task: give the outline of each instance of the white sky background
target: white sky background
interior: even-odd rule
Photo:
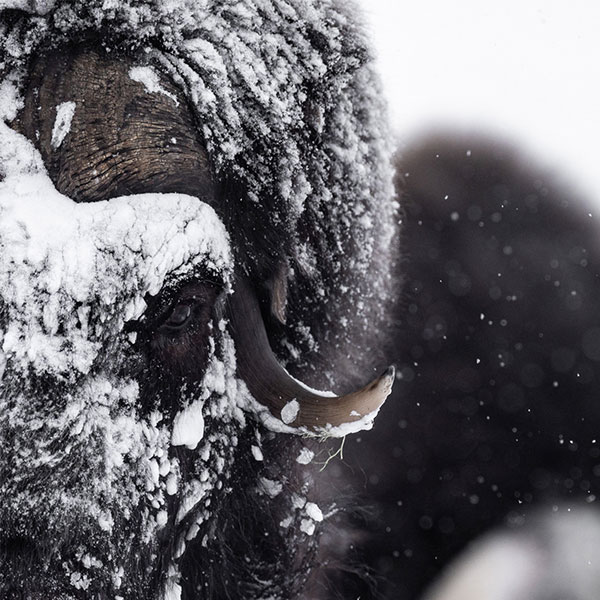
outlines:
[[[394,126],[403,143],[419,132],[440,124],[485,131],[517,144],[528,153],[538,157],[541,165],[554,168],[600,205],[600,1],[591,0],[360,0],[373,36]]]

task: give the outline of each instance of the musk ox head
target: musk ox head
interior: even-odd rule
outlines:
[[[394,252],[391,248],[397,222],[378,90],[362,35],[349,8],[336,2],[105,2],[53,1],[44,3],[15,2],[0,14],[0,40],[4,49],[0,105],[0,591],[35,599],[83,598],[292,597],[306,577],[315,526],[324,516],[310,499],[310,476],[290,470],[300,449],[287,434],[340,436],[369,426],[391,387],[391,369],[358,392],[351,391],[381,363],[384,326],[394,294]],[[298,381],[295,376],[320,389],[334,388],[343,395],[318,392]]]

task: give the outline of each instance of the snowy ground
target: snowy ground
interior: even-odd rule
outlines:
[[[461,0],[457,2],[426,0],[411,2],[404,0],[360,0],[371,26],[379,57],[380,68],[390,101],[393,123],[402,141],[408,141],[414,134],[440,124],[485,130],[517,143],[549,165],[558,169],[600,204],[600,171],[598,167],[600,134],[600,4],[587,0],[501,0]]]

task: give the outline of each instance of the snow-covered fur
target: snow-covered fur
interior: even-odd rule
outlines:
[[[0,19],[0,378],[0,597],[20,593],[33,600],[85,598],[165,599],[192,598],[293,598],[300,592],[312,564],[323,512],[311,498],[310,451],[292,438],[266,431],[257,418],[260,407],[236,374],[236,351],[223,310],[235,271],[249,273],[255,282],[267,282],[283,271],[288,290],[286,324],[267,323],[272,344],[290,371],[315,386],[343,391],[368,375],[395,292],[393,240],[397,227],[384,115],[367,45],[353,8],[346,0],[176,1],[51,1],[4,1]],[[191,106],[219,184],[220,195],[214,208],[186,194],[145,194],[80,205],[58,192],[32,142],[9,128],[23,107],[32,61],[40,54],[82,43],[111,54],[135,56],[145,73],[165,73],[182,91]],[[176,373],[154,362],[145,363],[135,324],[150,320],[149,298],[168,298],[191,278],[197,278],[212,307],[204,322],[206,354],[194,354]],[[69,132],[69,123],[77,106],[60,104],[51,143],[58,148]]]
[[[357,360],[372,361],[374,355],[356,350],[373,347],[372,340],[364,343],[365,327],[371,337],[387,320],[387,308],[396,297],[391,272],[394,254],[390,241],[397,232],[389,156],[388,132],[379,83],[373,72],[371,54],[353,3],[339,0],[309,2],[298,0],[235,1],[195,0],[133,2],[135,1],[14,2],[28,13],[5,11],[0,31],[5,68],[25,69],[29,58],[41,49],[97,38],[104,47],[130,52],[138,48],[147,52],[148,60],[167,70],[184,91],[192,104],[212,162],[219,176],[235,185],[228,209],[235,250],[244,256],[246,269],[264,281],[284,263],[290,279],[289,310],[295,317],[277,339],[282,359],[314,367],[313,384],[327,387],[340,382],[339,368],[350,353],[354,358],[346,376],[355,378]],[[330,328],[335,320],[346,324],[346,328]]]

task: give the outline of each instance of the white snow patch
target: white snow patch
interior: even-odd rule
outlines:
[[[323,515],[321,510],[318,505],[312,502],[307,502],[304,509],[308,517],[317,522],[323,521]]]
[[[77,572],[73,572],[70,576],[70,582],[73,587],[77,589],[87,590],[90,584],[90,580],[88,576],[84,574]]]
[[[297,400],[293,399],[287,403],[281,410],[281,420],[287,425],[293,423],[296,419],[300,409],[300,406]]]
[[[182,589],[180,583],[179,585],[180,576],[179,572],[174,568],[172,567],[169,572],[169,574],[165,586],[163,596],[163,600],[181,600],[182,593]]]
[[[294,517],[290,516],[282,520],[279,524],[281,528],[286,529],[290,527],[293,522],[293,518]]]
[[[51,147],[55,150],[59,148],[66,136],[70,131],[72,121],[76,108],[76,103],[71,101],[60,103],[56,108],[56,116],[51,137]]]
[[[120,589],[123,582],[124,570],[122,566],[120,566],[112,573],[112,577],[113,584],[116,589]],[[123,600],[123,596],[115,596],[115,600],[119,600],[119,599]]]
[[[208,476],[208,471],[204,470],[199,479],[195,479],[188,482],[181,491],[181,500],[176,517],[176,523],[180,523],[199,505],[201,501],[205,500],[208,494],[212,490],[214,482]]]
[[[166,510],[160,510],[156,516],[156,520],[158,527],[162,528],[163,527],[167,524],[168,520],[168,514]]]
[[[178,489],[178,481],[177,477],[174,473],[170,473],[167,479],[166,486],[166,490],[167,494],[172,496],[176,494]]]
[[[296,460],[299,464],[306,465],[312,462],[314,456],[314,452],[308,448],[304,447],[300,452]]]
[[[175,416],[171,441],[173,446],[185,446],[193,451],[204,436],[204,419],[203,414],[204,402],[201,400],[196,400],[186,408],[182,410]]]
[[[86,553],[81,558],[81,562],[83,566],[87,569],[93,568],[102,568],[104,563],[91,555]]]
[[[306,498],[294,494],[292,498],[292,504],[293,508],[298,509],[303,509],[307,503]]]
[[[273,498],[280,494],[283,490],[283,486],[281,482],[276,481],[263,477],[259,481],[259,491]]]
[[[300,530],[307,535],[311,536],[314,534],[315,530],[315,523],[312,519],[308,518],[304,519],[302,519],[300,525]]]
[[[259,446],[253,445],[251,447],[251,451],[256,461],[263,461],[264,457],[262,451]]]
[[[100,528],[104,531],[111,532],[113,528],[114,524],[112,517],[109,513],[105,513],[98,516],[98,524]]]
[[[179,107],[179,103],[175,95],[165,90],[160,84],[160,79],[158,74],[151,66],[138,66],[136,67],[132,67],[129,71],[129,76],[132,80],[142,84],[144,87],[147,93],[159,93],[164,95],[171,99]]]

